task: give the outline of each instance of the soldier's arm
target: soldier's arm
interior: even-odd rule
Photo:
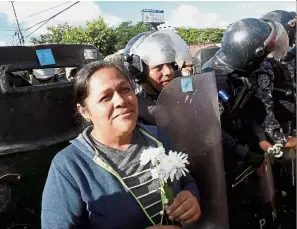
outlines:
[[[221,130],[222,132],[222,140],[223,148],[226,149],[240,160],[244,160],[245,159],[248,152],[249,151],[248,148],[240,144],[239,144],[238,140],[230,135],[227,131],[222,128]]]
[[[251,124],[252,128],[252,131],[254,135],[257,138],[258,142],[267,141],[268,141],[267,137],[265,133],[265,131],[259,123],[255,120],[253,120]]]
[[[236,138],[234,138],[229,134],[222,128],[222,140],[223,148],[225,149],[232,154],[233,157],[237,157],[238,159],[246,162],[250,165],[256,168],[258,168],[262,163],[264,159],[264,156],[260,154],[251,152],[249,148],[249,147],[241,145]]]
[[[265,132],[265,133],[268,137],[274,144],[279,143],[284,145],[287,143],[288,139],[284,134],[282,128],[281,128],[279,123],[275,117],[273,110],[273,99],[272,95],[273,89],[271,81],[271,79],[268,74],[263,73],[261,73],[257,75],[257,80],[258,86],[257,86],[255,95],[262,103],[264,107],[265,111],[262,126]]]

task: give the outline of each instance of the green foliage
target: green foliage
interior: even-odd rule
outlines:
[[[199,29],[189,28],[191,29],[183,28],[178,28],[177,30],[179,35],[190,45],[190,44],[207,43],[220,43],[223,37],[223,35],[225,31],[224,29],[212,28],[203,29]]]
[[[114,31],[116,35],[117,41],[118,42],[114,45],[117,50],[125,48],[126,44],[130,41],[129,40],[138,34],[144,32],[149,31],[151,30],[151,26],[142,22],[139,22],[133,26],[131,21],[127,22],[124,22],[119,25]]]
[[[85,27],[68,25],[67,23],[56,26],[48,27],[47,29],[47,33],[30,39],[33,44],[48,44],[52,43],[61,44],[94,44],[104,56],[111,54],[120,49],[123,49],[131,38],[140,33],[152,30],[151,26],[142,22],[138,22],[134,26],[131,21],[123,22],[117,27],[113,29],[107,25],[100,16],[98,19],[87,22]],[[202,29],[186,28],[177,28],[178,34],[185,40],[188,45],[192,44],[207,43],[220,43],[222,39],[224,31],[223,29],[213,28]]]
[[[96,46],[102,55],[103,54],[105,56],[113,53],[116,51],[114,45],[116,41],[115,33],[104,21],[100,16],[98,19],[91,21],[87,22],[85,27],[77,26],[70,26],[66,24],[52,27],[48,27],[48,33],[37,38],[32,38],[31,41],[34,44],[47,44],[51,43],[70,44],[92,44]]]
[[[48,33],[44,34],[42,34],[38,37],[33,37],[31,38],[31,42],[34,44],[46,44],[61,43],[62,40],[64,36],[67,31],[74,28],[66,23],[65,24],[61,24],[57,26],[47,27]]]

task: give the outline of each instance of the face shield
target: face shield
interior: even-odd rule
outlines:
[[[138,34],[135,36],[128,42],[123,51],[123,54],[126,56],[130,54],[131,53],[131,49],[134,45],[137,40],[142,39],[142,40],[146,37],[152,33],[153,32],[144,32],[139,34]]]
[[[204,66],[202,65],[212,58],[215,54],[220,48],[217,46],[211,46],[209,47],[203,48],[199,50],[198,51],[195,55],[193,59],[193,63],[195,71],[197,72],[201,71],[201,67]]]
[[[170,30],[165,30],[161,32],[163,32],[170,36],[171,41],[173,42],[176,53],[176,55],[175,60],[178,65],[180,69],[185,65],[191,66],[193,65],[193,61],[191,53],[189,48],[185,41],[177,34],[174,31]]]
[[[207,72],[215,70],[217,73],[228,74],[232,73],[235,69],[227,65],[225,61],[227,58],[224,53],[223,54],[221,47],[210,60],[205,63],[202,67],[202,71],[205,72]]]
[[[171,30],[164,30],[158,31],[152,33],[147,36],[143,36],[138,39],[133,45],[130,50],[130,55],[132,54],[140,56],[144,63],[150,66],[154,66],[162,64],[176,62],[181,70],[183,64],[192,66],[192,58],[191,53],[185,41],[177,34]]]
[[[156,31],[145,37],[142,37],[137,40],[131,48],[129,53],[130,55],[135,54],[133,55],[138,55],[146,65],[153,66],[161,65],[162,64],[175,62],[176,54],[174,42],[172,40],[172,36],[166,32],[162,31]]]
[[[273,38],[269,42],[269,47],[270,45],[271,53],[267,56],[273,57],[278,60],[285,56],[288,50],[289,46],[289,38],[287,33],[284,27],[278,22],[274,22],[275,26],[275,34]],[[268,23],[271,25],[271,24],[269,21]]]

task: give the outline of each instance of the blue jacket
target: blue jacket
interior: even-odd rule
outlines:
[[[41,221],[43,229],[91,228],[102,229],[143,229],[151,225],[143,212],[135,200],[132,196],[113,175],[106,171],[93,161],[94,151],[81,133],[71,144],[56,155],[52,162],[44,190],[42,200],[42,206]],[[191,191],[198,199],[198,189],[192,177],[188,176],[183,178],[180,182],[175,182],[173,189],[177,194],[181,189]],[[166,141],[160,132],[157,127],[140,125],[144,130],[163,143],[165,148],[167,148]],[[155,142],[148,138],[148,142],[157,147]]]

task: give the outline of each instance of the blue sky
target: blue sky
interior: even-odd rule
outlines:
[[[260,2],[252,1],[249,2],[239,1],[226,2],[222,1],[217,2],[213,1],[177,1],[173,2],[165,1],[135,1],[131,2],[123,1],[99,1],[101,2],[88,1],[80,2],[51,21],[46,25],[55,25],[66,22],[73,25],[84,25],[87,20],[92,20],[101,15],[110,26],[116,26],[123,21],[131,21],[134,23],[141,20],[141,9],[157,9],[164,10],[166,23],[176,26],[183,26],[196,28],[217,27],[223,28],[227,25],[237,20],[248,17],[258,17],[272,10],[281,9],[285,10],[296,11],[296,2],[294,1],[264,1]],[[14,5],[20,22],[21,28],[28,42],[30,33],[39,26],[37,26],[27,31],[26,28],[46,19],[75,2],[68,3],[55,1],[50,2],[42,1],[37,2],[15,1]],[[12,7],[10,2],[0,2],[0,45],[8,45],[17,44],[17,40],[14,35],[16,27]],[[27,16],[58,5],[63,3],[65,4],[40,14],[30,17]],[[31,35],[36,36],[46,32],[46,26],[43,26]]]
[[[213,13],[217,14],[226,15],[226,18],[232,18],[233,13],[236,19],[240,12],[236,12],[232,11],[237,7],[246,5],[247,9],[251,6],[250,10],[261,9],[265,10],[264,6],[267,7],[273,5],[275,9],[279,9],[280,7],[284,9],[288,8],[293,2],[288,1],[282,2],[281,1],[277,2],[249,2],[239,1],[235,2],[221,1],[216,2],[214,1],[178,1],[174,2],[162,1],[157,2],[153,1],[134,2],[125,2],[103,2],[97,3],[103,11],[108,12],[113,12],[113,14],[131,21],[141,20],[141,13],[140,13],[142,9],[161,9],[165,11],[165,15],[177,9],[181,5],[191,5],[198,8],[202,12]],[[252,7],[253,4],[256,7]],[[253,12],[250,12],[252,16]],[[122,8],[117,8],[117,6]]]

